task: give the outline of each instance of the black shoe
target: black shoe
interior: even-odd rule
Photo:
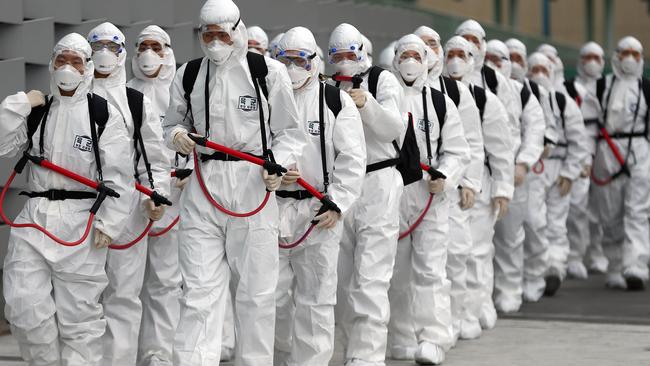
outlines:
[[[645,290],[645,285],[643,280],[635,276],[626,276],[625,279],[627,286],[627,290],[630,291],[641,291]]]
[[[545,286],[544,296],[554,296],[560,287],[561,283],[559,276],[555,275],[549,275],[545,277],[546,287]]]

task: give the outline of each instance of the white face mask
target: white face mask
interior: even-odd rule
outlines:
[[[447,70],[449,75],[454,78],[462,78],[465,74],[467,66],[467,62],[459,57],[455,57],[448,60],[447,65]]]
[[[622,72],[628,75],[636,75],[640,65],[633,56],[628,56],[623,59],[622,59],[620,63]]]
[[[513,62],[511,66],[511,77],[514,79],[522,81],[525,77],[526,71],[522,65],[516,62]]]
[[[264,53],[257,48],[251,47],[247,49],[249,50],[248,51],[262,55],[264,55]]]
[[[206,45],[204,43],[204,51],[207,57],[213,62],[218,65],[221,65],[227,61],[233,51],[233,46],[229,45],[217,40],[215,40]]]
[[[118,64],[118,56],[112,52],[105,48],[97,52],[93,53],[92,58],[95,66],[95,70],[102,74],[110,74],[117,68]]]
[[[145,75],[150,76],[154,75],[160,68],[163,63],[163,59],[156,53],[152,50],[148,49],[143,52],[139,53],[137,60],[138,65],[140,69]]]
[[[417,79],[417,77],[421,75],[423,71],[423,64],[419,62],[413,58],[408,58],[408,59],[399,63],[398,68],[401,75],[403,79],[407,82],[412,82]]]
[[[70,65],[65,65],[53,71],[53,77],[56,84],[61,90],[66,91],[71,91],[76,89],[82,81],[83,77],[81,73],[76,69]]]
[[[536,83],[549,90],[552,90],[552,83],[550,78],[545,74],[540,72],[541,73],[536,73],[531,76],[530,79]]]
[[[291,64],[287,69],[287,71],[291,80],[293,89],[295,90],[300,88],[305,85],[308,80],[311,76],[310,72],[301,67]]]
[[[359,65],[357,61],[348,60],[344,60],[340,62],[339,62],[334,65],[337,70],[341,75],[348,76],[353,76],[359,73]]]
[[[604,67],[604,65],[596,61],[592,60],[591,60],[586,63],[582,65],[583,70],[587,76],[591,77],[592,78],[599,78],[601,75],[603,71]]]

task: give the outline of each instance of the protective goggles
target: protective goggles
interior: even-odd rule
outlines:
[[[233,33],[237,28],[241,20],[240,18],[236,23],[211,24],[201,25],[199,29],[200,34],[202,39],[205,44],[209,43],[215,40],[219,40],[225,43],[230,43]]]
[[[116,54],[121,52],[122,50],[122,45],[118,43],[110,41],[109,42],[101,41],[95,41],[90,43],[91,48],[93,52],[98,52],[104,49],[107,49],[111,52]]]
[[[330,63],[333,64],[341,62],[346,60],[357,61],[361,61],[364,55],[363,52],[363,45],[355,44],[351,44],[350,46],[346,47],[339,48],[333,47],[329,49],[328,54]]]
[[[279,50],[276,59],[288,67],[293,64],[304,69],[310,71],[312,64],[312,60],[316,57],[316,53],[310,53],[305,50]]]

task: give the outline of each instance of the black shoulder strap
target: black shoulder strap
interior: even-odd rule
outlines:
[[[454,80],[448,77],[442,77],[442,79],[444,83],[445,88],[444,89],[444,94],[446,94],[454,103],[458,108],[460,101],[460,92],[458,86],[457,81]]]
[[[93,153],[94,153],[99,181],[103,181],[103,175],[99,150],[99,138],[105,129],[108,119],[108,102],[103,98],[95,94],[91,94],[87,94],[89,113],[89,119],[91,134]]]
[[[369,71],[368,84],[368,91],[372,94],[374,98],[376,98],[379,76],[384,70],[384,69],[378,66],[372,66]]]
[[[606,86],[606,76],[603,76],[597,80],[596,87],[596,94],[599,101],[602,107],[606,107],[607,106],[603,106],[603,98]]]
[[[485,107],[487,100],[486,94],[484,89],[478,86],[474,85],[472,89],[469,90],[471,90],[477,106],[479,108],[481,123],[483,122],[484,116]]]
[[[568,93],[571,98],[577,101],[579,99],[579,95],[576,89],[575,84],[575,79],[571,78],[573,79],[565,80],[564,85]]]
[[[432,102],[434,106],[437,118],[439,122],[439,133],[437,145],[437,149],[436,153],[439,157],[442,144],[442,132],[444,124],[446,117],[446,103],[445,99],[444,94],[434,88],[430,88]]]
[[[332,85],[326,83],[324,88],[325,100],[328,107],[333,113],[336,118],[340,112],[342,108],[342,104],[340,96],[340,89]]]
[[[327,98],[327,95],[328,85],[322,82],[319,82],[319,135],[321,155],[321,160],[323,179],[324,192],[327,193],[328,188],[329,184],[329,174],[327,168],[326,146],[325,137],[325,122],[324,103],[328,101],[323,99]],[[337,91],[338,93],[338,88],[335,88]],[[336,116],[339,113],[335,113]],[[340,111],[340,104],[339,109]]]
[[[495,70],[486,65],[484,65],[481,70],[481,72],[485,81],[485,83],[487,87],[492,93],[497,94],[498,82],[498,81]]]
[[[649,123],[650,125],[650,80],[644,77],[643,76],[641,83],[642,90],[646,103],[646,107],[647,107],[645,119],[646,125],[646,131],[648,128]]]
[[[40,127],[40,133],[39,148],[40,156],[43,157],[44,153],[44,126],[47,120],[50,108],[54,98],[51,96],[46,98],[46,102],[44,105],[33,108],[30,114],[27,118],[27,122],[28,144],[27,151],[29,152],[33,146],[33,142],[32,137]]]
[[[520,92],[520,96],[522,108],[524,108],[527,104],[529,100],[531,95],[531,91],[526,83],[524,82],[523,86]]]
[[[264,56],[251,52],[247,52],[247,60],[249,68],[251,73],[251,77],[259,83],[259,87],[267,100],[269,95],[266,81],[266,77],[268,74],[268,67],[265,60]]]
[[[190,102],[190,96],[193,90],[199,71],[203,58],[198,58],[187,62],[182,80],[184,92],[184,96],[189,106]]]
[[[555,92],[555,95],[556,99],[559,109],[562,121],[562,127],[564,130],[565,126],[565,113],[566,103],[567,103],[565,95],[559,92]]]
[[[147,154],[141,131],[141,129],[143,122],[143,109],[144,95],[140,92],[127,86],[126,91],[129,108],[134,124],[133,140],[135,153],[136,153],[135,159],[134,172],[136,181],[139,181],[139,177],[137,168],[140,158],[143,159],[147,173],[149,182],[152,189],[154,188],[154,181],[150,163]]]
[[[268,68],[264,56],[252,52],[248,52],[246,57],[255,89],[258,102],[258,106],[262,144],[262,154],[265,158],[269,158],[273,159],[272,154],[268,147],[267,141],[264,111],[261,104],[262,98],[261,99],[260,89],[268,103],[268,90],[266,82],[266,77],[268,74]]]
[[[540,93],[539,86],[536,82],[529,80],[528,83],[532,92],[538,100],[539,102],[540,97]]]

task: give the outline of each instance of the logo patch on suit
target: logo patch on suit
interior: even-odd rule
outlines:
[[[420,130],[424,132],[426,132],[425,121],[424,119],[419,119],[417,125]],[[430,121],[428,123],[429,130],[431,133],[432,127],[432,125]]]
[[[81,151],[88,152],[92,151],[93,145],[92,140],[90,137],[86,136],[75,135],[75,137],[73,147]]]
[[[240,96],[239,99],[239,104],[238,109],[245,111],[257,111],[258,107],[257,99],[256,97],[248,96]]]
[[[307,124],[309,134],[316,136],[319,136],[320,134],[320,126],[319,121],[308,121]]]

